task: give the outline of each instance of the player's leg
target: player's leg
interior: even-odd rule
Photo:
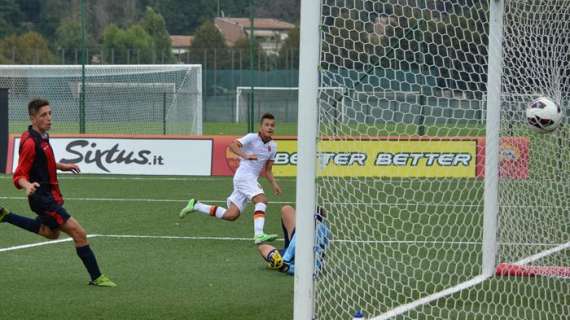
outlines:
[[[292,206],[286,205],[281,208],[281,224],[283,233],[284,241],[284,248],[287,248],[295,232],[295,210]]]
[[[261,244],[257,246],[258,250],[258,251],[262,257],[267,263],[269,268],[276,269],[280,269],[283,265],[283,259],[279,250],[272,246],[268,244]]]
[[[8,223],[33,233],[39,234],[41,226],[41,222],[39,220],[33,219],[16,214],[11,212],[5,208],[0,208],[0,222],[4,223]]]
[[[77,254],[82,261],[90,276],[91,280],[89,284],[92,285],[106,287],[115,287],[116,285],[109,278],[102,274],[99,268],[96,257],[89,244],[87,237],[87,233],[77,220],[69,216],[66,220],[60,227],[61,231],[69,235],[73,240],[75,244]],[[59,214],[65,215],[63,208],[62,207]]]
[[[179,214],[179,217],[182,218],[186,217],[190,213],[196,211],[203,214],[207,215],[214,216],[221,219],[227,209],[219,206],[205,204],[195,199],[190,199],[185,208],[182,209]]]
[[[254,204],[254,212],[253,216],[254,222],[254,240],[256,244],[261,244],[261,243],[273,241],[278,238],[276,234],[266,234],[264,231],[265,220],[267,208],[267,197],[262,193],[258,193],[251,199]]]
[[[230,221],[234,221],[239,217],[242,210],[247,200],[245,196],[241,194],[237,191],[235,191],[228,197],[227,204],[227,209],[223,207],[214,205],[210,205],[202,203],[194,199],[190,199],[188,205],[180,212],[179,217],[183,218],[191,212],[196,211],[203,214],[222,219]]]

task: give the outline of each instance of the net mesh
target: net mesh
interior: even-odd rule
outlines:
[[[202,105],[201,66],[191,65],[88,65],[85,71],[85,133],[159,134],[202,134]],[[9,111],[10,131],[14,133],[23,131],[28,124],[27,105],[30,100],[37,97],[49,100],[53,111],[55,122],[52,133],[78,133],[80,129],[80,93],[82,89],[82,75],[81,66],[0,66],[0,87],[9,88]]]
[[[324,267],[315,279],[315,319],[348,319],[359,309],[373,319],[559,319],[570,315],[570,280],[559,275],[570,266],[569,174],[570,152],[566,125],[550,134],[538,134],[528,130],[525,113],[526,105],[537,96],[549,96],[567,109],[569,84],[568,52],[570,37],[570,2],[561,0],[532,1],[505,0],[503,44],[500,146],[498,238],[496,262],[536,268],[525,273],[534,277],[482,277],[485,133],[489,38],[497,42],[497,35],[489,33],[489,2],[468,0],[414,1],[354,1],[322,0],[320,86],[343,88],[341,97],[321,90],[319,96],[319,165],[317,181],[317,203],[326,209],[332,238],[321,263]]]
[[[278,119],[283,122],[297,122],[298,100],[298,87],[252,87],[236,87],[236,99],[235,122],[242,122],[247,120],[249,108],[253,98],[253,113],[254,119],[259,119],[264,112],[272,113]],[[342,98],[343,88],[321,88],[324,94],[340,97],[339,109],[342,109]]]

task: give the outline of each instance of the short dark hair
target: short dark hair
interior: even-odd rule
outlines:
[[[274,118],[273,114],[269,113],[265,113],[261,116],[260,120],[260,124],[264,122],[262,121],[265,119],[275,120],[275,116]]]
[[[42,108],[44,106],[49,105],[49,102],[47,100],[41,99],[34,99],[30,101],[28,105],[28,112],[30,116],[31,116],[37,113],[41,107]]]

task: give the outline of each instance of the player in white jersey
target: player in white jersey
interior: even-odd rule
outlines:
[[[281,188],[273,176],[272,168],[278,145],[271,139],[275,129],[275,120],[273,115],[266,113],[261,117],[259,132],[247,134],[231,143],[229,149],[241,158],[240,164],[233,178],[233,191],[227,200],[227,208],[202,203],[194,199],[190,199],[186,207],[181,210],[179,217],[183,218],[191,212],[196,211],[221,219],[232,221],[236,220],[244,210],[248,201],[252,201],[255,207],[254,212],[254,240],[256,244],[273,241],[277,238],[277,234],[267,234],[263,232],[268,199],[257,180],[263,172],[271,185],[276,196],[282,193]]]

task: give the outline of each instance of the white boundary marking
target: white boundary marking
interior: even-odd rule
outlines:
[[[138,181],[140,180],[157,181],[218,181],[226,179],[231,181],[232,177],[228,176],[195,177],[190,176],[186,177],[173,177],[139,176],[116,176],[94,175],[87,174],[79,175],[63,174],[59,174],[58,177],[59,180],[99,180],[122,181]],[[0,179],[12,179],[12,175],[0,174]],[[294,180],[296,177],[279,177],[279,180]]]
[[[393,309],[378,316],[371,318],[371,320],[385,320],[395,316],[400,315],[406,312],[414,309],[422,305],[427,304],[436,300],[463,290],[481,283],[488,279],[490,276],[479,275],[468,281],[463,282],[455,286],[438,292],[419,299],[411,303],[405,304]]]
[[[134,238],[141,239],[139,238],[154,239],[171,239],[194,240],[204,240],[227,241],[253,241],[253,237],[251,238],[229,237],[224,237],[202,236],[177,236],[143,235],[114,235],[112,234],[108,235],[102,234],[98,234],[97,237],[112,238]]]
[[[3,252],[13,251],[18,250],[30,248],[55,244],[72,241],[72,238],[67,238],[63,239],[46,241],[28,244],[13,246],[12,247],[0,248],[0,253]],[[99,236],[97,235],[89,235],[86,237],[91,238],[93,238]]]
[[[525,265],[550,255],[556,253],[565,249],[569,249],[570,247],[570,242],[566,242],[568,243],[561,244],[553,248],[543,251],[539,253],[520,260],[516,262],[515,263],[515,264],[520,265]]]
[[[99,201],[103,202],[107,201],[109,202],[113,201],[118,202],[177,202],[175,203],[181,202],[183,203],[188,202],[188,199],[159,199],[137,198],[83,198],[65,197],[65,201]],[[5,196],[0,196],[0,200],[24,200],[27,198],[23,197]],[[200,202],[211,203],[226,203],[228,200],[200,200]],[[269,203],[278,204],[288,204],[295,203],[292,201],[272,201]]]
[[[420,306],[424,305],[466,289],[479,284],[485,281],[493,276],[493,274],[486,275],[482,274],[462,283],[416,300],[410,303],[399,306],[371,319],[372,320],[385,320],[403,314]],[[570,248],[570,242],[567,242],[550,249],[545,250],[539,253],[520,260],[514,264],[524,265],[537,260],[566,249]]]

